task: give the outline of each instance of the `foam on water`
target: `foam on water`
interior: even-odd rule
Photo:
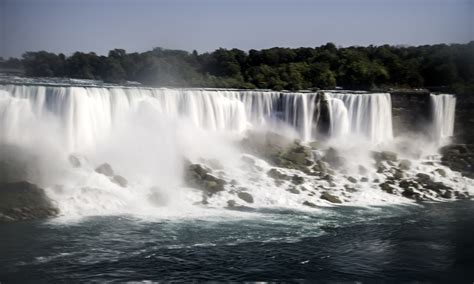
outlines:
[[[383,93],[366,94],[354,93],[293,93],[262,91],[144,88],[0,85],[0,144],[12,153],[21,153],[35,171],[28,173],[27,179],[42,186],[56,203],[64,216],[78,216],[131,213],[137,215],[162,216],[201,216],[218,213],[208,208],[225,208],[230,200],[236,200],[235,188],[243,188],[254,197],[253,208],[288,208],[300,210],[318,210],[302,204],[307,201],[321,207],[334,205],[314,194],[314,190],[319,191],[329,190],[347,205],[372,205],[410,203],[408,199],[381,191],[377,185],[386,179],[385,175],[377,172],[370,159],[370,151],[392,147],[395,151],[397,141],[393,138],[390,95]],[[278,169],[282,174],[303,176],[305,182],[296,188],[288,180],[279,185],[265,173],[275,167],[236,146],[249,129],[278,132],[298,138],[304,143],[319,139],[322,109],[326,101],[330,117],[328,146],[337,147],[346,160],[346,167],[337,173],[332,182],[291,169]],[[224,191],[207,198],[208,206],[196,205],[202,201],[202,192],[184,185],[184,159],[194,162],[213,159],[221,165],[213,169],[215,174],[228,182]],[[471,181],[436,163],[431,166],[421,164],[421,158],[406,154],[406,158],[413,160],[415,166],[406,174],[413,176],[422,171],[449,185],[472,187]],[[432,98],[436,113],[433,131],[442,139],[452,134],[454,107],[452,98],[445,96]],[[93,169],[106,162],[112,165],[115,173],[128,179],[128,186],[124,188]],[[80,161],[81,167],[74,168],[68,160],[71,154]],[[366,177],[368,181],[355,184],[348,181],[349,176],[359,179]],[[446,177],[439,176],[433,171],[442,167],[447,173]],[[358,170],[362,164],[369,172],[361,174]]]

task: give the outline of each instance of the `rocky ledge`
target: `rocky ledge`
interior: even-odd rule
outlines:
[[[26,182],[15,182],[13,183],[0,183],[0,222],[8,222],[29,220],[53,217],[58,215],[59,211],[50,199],[45,194],[44,190],[33,184]]]
[[[466,176],[470,178],[474,178],[474,144],[453,144],[441,148],[440,152],[442,156],[442,164],[450,168],[454,171],[457,171]]]

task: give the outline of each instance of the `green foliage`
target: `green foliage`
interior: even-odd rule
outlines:
[[[103,80],[107,82],[120,83],[126,81],[137,81],[147,85],[156,86],[245,88],[260,88],[280,90],[293,90],[318,88],[329,89],[339,86],[344,88],[363,89],[394,87],[426,87],[450,89],[460,93],[472,92],[474,84],[474,41],[467,44],[438,45],[410,47],[382,45],[378,46],[337,48],[335,44],[330,43],[314,48],[308,47],[294,48],[273,48],[246,52],[238,49],[218,49],[213,52],[200,54],[196,51],[190,52],[158,48],[142,53],[128,53],[122,49],[111,50],[107,56],[99,56],[94,53],[85,53],[77,52],[67,58],[62,54],[49,53],[45,51],[24,53],[22,61],[17,59],[1,60],[1,67],[13,66],[17,68],[22,66],[28,76],[59,77],[66,77]]]

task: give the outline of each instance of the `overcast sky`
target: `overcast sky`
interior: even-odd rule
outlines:
[[[278,46],[284,47],[317,46],[333,41],[337,46],[362,45],[400,44],[415,45],[441,43],[464,43],[474,39],[474,0],[271,0],[74,0],[0,0],[0,57],[19,56],[26,51],[46,50],[53,52],[62,52],[69,56],[73,51],[95,52],[101,55],[114,48],[123,48],[129,52],[149,50],[154,47],[159,47],[188,50],[211,51],[220,48],[260,49]]]

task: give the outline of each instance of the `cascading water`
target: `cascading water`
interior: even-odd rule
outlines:
[[[431,94],[430,97],[432,116],[432,123],[433,123],[431,132],[434,139],[440,144],[446,143],[449,138],[453,135],[455,115],[456,97],[452,95],[446,94]]]
[[[380,143],[390,141],[393,137],[391,106],[391,101],[390,94],[386,93],[362,94],[352,94],[334,93],[329,95],[332,118],[331,116],[331,124],[333,132],[337,135],[344,134],[348,134],[359,135],[367,138],[374,143]],[[345,110],[340,102],[344,102]]]
[[[295,93],[260,91],[110,87],[0,85],[0,146],[6,150],[0,153],[9,152],[29,162],[34,170],[26,179],[42,186],[64,214],[101,214],[119,212],[142,212],[154,207],[157,199],[181,211],[202,200],[202,193],[194,191],[183,184],[183,160],[198,162],[204,158],[213,169],[213,178],[227,179],[225,190],[207,200],[212,206],[225,207],[235,196],[236,189],[251,192],[255,206],[285,206],[293,208],[308,208],[303,205],[309,199],[314,203],[321,202],[306,188],[348,188],[347,173],[336,174],[330,181],[309,175],[296,169],[279,168],[280,173],[289,177],[304,177],[305,181],[296,189],[288,180],[277,186],[268,172],[276,168],[267,162],[251,155],[235,145],[249,129],[293,134],[304,143],[319,139],[319,124],[326,108],[329,116],[329,137],[342,141],[358,138],[365,143],[363,150],[350,150],[346,163],[354,163],[355,172],[348,168],[348,172],[361,179],[382,180],[386,177],[372,169],[362,175],[357,169],[371,167],[370,160],[364,161],[366,152],[393,139],[390,95],[383,93]],[[340,200],[354,204],[375,204],[379,202],[399,202],[401,198],[383,194],[370,183],[360,183],[358,193],[341,193]],[[451,135],[454,109],[451,98],[444,95],[442,103],[433,98],[437,116],[435,131],[444,137]],[[93,170],[104,162],[110,163],[118,175],[124,175],[129,182],[125,189],[111,179]],[[70,167],[71,155],[81,163],[79,168]],[[288,159],[301,160],[299,151]]]

